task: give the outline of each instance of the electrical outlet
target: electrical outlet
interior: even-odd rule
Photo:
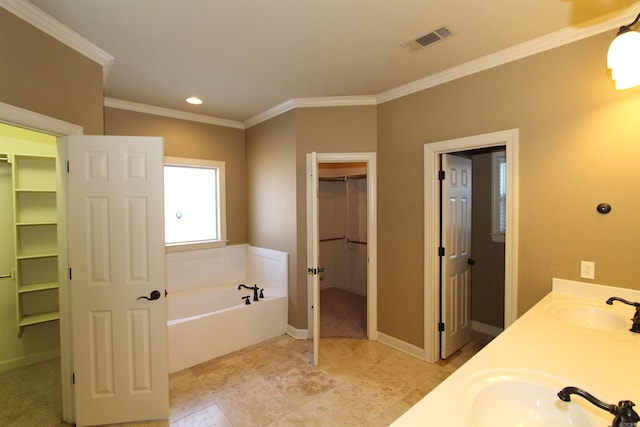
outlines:
[[[594,279],[595,277],[595,263],[590,261],[581,261],[580,266],[580,276],[581,278],[590,279]]]

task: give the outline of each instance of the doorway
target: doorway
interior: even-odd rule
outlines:
[[[322,270],[320,274],[320,292],[321,307],[320,338],[344,338],[367,339],[367,172],[366,162],[356,163],[320,163],[318,167],[319,173],[319,257]]]
[[[440,359],[439,325],[440,317],[439,256],[440,222],[440,196],[438,174],[441,153],[442,154],[500,146],[505,146],[506,168],[506,186],[509,196],[506,200],[505,214],[506,224],[504,243],[504,327],[507,327],[516,320],[517,296],[517,223],[518,189],[517,185],[518,167],[518,129],[509,130],[425,144],[424,149],[425,182],[424,209],[425,214],[424,283],[424,311],[425,315],[424,360],[434,362]]]
[[[496,337],[504,328],[504,204],[506,200],[504,146],[492,147],[441,154],[441,198],[442,202],[440,244],[444,248],[441,266],[441,315],[440,358],[446,358],[470,340],[472,331]],[[455,174],[462,175],[456,179]],[[455,225],[454,220],[461,223]]]
[[[369,340],[377,340],[377,256],[376,173],[376,153],[317,153],[313,152],[306,155],[307,175],[307,241],[308,301],[308,338],[313,339],[314,366],[318,364],[320,335],[320,315],[321,311],[320,288],[320,275],[321,271],[320,258],[319,211],[318,207],[319,203],[318,197],[319,179],[318,165],[324,163],[366,163],[366,207],[366,265],[367,335]]]
[[[60,345],[60,370],[62,402],[62,419],[66,422],[74,422],[73,403],[71,343],[69,324],[68,284],[66,278],[66,273],[68,264],[66,252],[66,207],[64,202],[66,198],[66,189],[62,174],[58,174],[58,192],[57,197],[60,202],[57,207],[59,216],[62,220],[58,225],[59,264],[66,267],[59,269],[59,297],[60,325],[59,329]],[[58,160],[65,158],[65,141],[62,137],[70,135],[83,135],[83,128],[77,125],[0,102],[0,122],[10,125],[33,130],[58,137],[56,147]],[[60,166],[57,170],[63,170]]]
[[[22,393],[26,396],[5,407],[18,419],[34,409],[28,405],[29,397],[47,389],[46,396],[52,395],[50,403],[56,406],[44,405],[42,411],[59,418],[61,409],[59,405],[61,380],[60,376],[59,273],[58,255],[60,251],[57,242],[59,220],[56,199],[59,183],[56,138],[50,135],[6,124],[0,122],[0,196],[1,202],[0,218],[0,318],[0,369],[5,380],[13,381],[17,388],[11,391],[12,396]]]

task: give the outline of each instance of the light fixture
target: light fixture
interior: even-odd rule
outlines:
[[[620,28],[615,38],[611,43],[608,51],[607,60],[607,66],[611,69],[612,77],[618,90],[626,89],[640,85],[640,33],[631,29],[631,27],[637,24],[640,19],[640,13],[632,23]]]
[[[186,102],[195,105],[199,105],[203,103],[202,99],[198,98],[198,97],[193,96],[186,99]]]

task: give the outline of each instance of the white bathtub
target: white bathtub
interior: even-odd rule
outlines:
[[[287,285],[287,254],[248,246],[229,247],[226,252],[219,249],[200,257],[204,262],[203,268],[210,268],[211,257],[229,257],[228,252],[246,251],[246,256],[236,257],[240,260],[241,268],[234,267],[243,278],[221,284],[214,284],[210,286],[185,287],[184,282],[189,282],[189,275],[201,276],[196,264],[190,261],[188,270],[181,271],[184,280],[179,283],[168,282],[169,293],[167,299],[169,358],[169,372],[175,372],[203,362],[286,333],[288,312]],[[253,303],[253,291],[246,289],[236,289],[241,282],[251,287],[254,283],[264,290],[264,298]],[[250,295],[251,304],[247,306],[241,296]],[[216,281],[215,272],[211,277],[212,284]],[[169,259],[168,270],[172,269],[172,263]],[[183,270],[177,262],[176,270]],[[172,288],[181,290],[172,292]],[[177,273],[172,277],[180,277]]]

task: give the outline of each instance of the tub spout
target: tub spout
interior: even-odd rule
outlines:
[[[259,296],[258,292],[260,291],[259,287],[255,284],[251,287],[244,284],[240,284],[238,287],[238,291],[242,288],[253,290],[253,301],[255,302],[259,301]],[[261,293],[260,297],[264,298],[263,294]]]

